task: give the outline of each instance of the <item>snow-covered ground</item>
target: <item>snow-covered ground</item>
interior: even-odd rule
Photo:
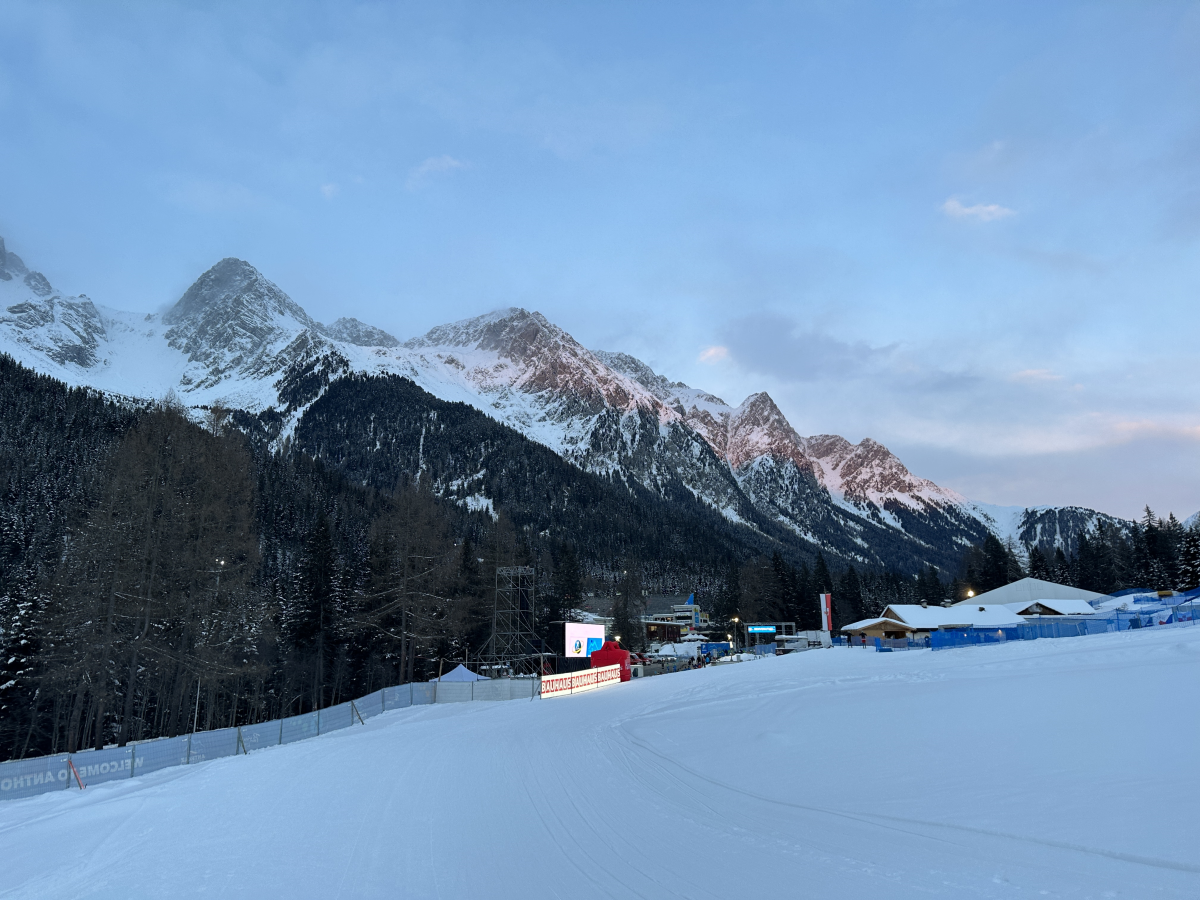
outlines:
[[[1197,686],[1200,682],[1200,627],[1169,628],[946,651],[883,654],[835,649],[669,675],[557,700],[442,705],[390,712],[353,729],[252,754],[0,806],[0,896],[7,897],[501,898],[910,897],[1199,897],[1200,880]]]

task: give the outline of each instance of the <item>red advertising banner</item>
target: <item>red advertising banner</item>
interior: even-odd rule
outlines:
[[[823,593],[819,595],[819,602],[821,617],[821,630],[826,631],[832,631],[832,593]]]

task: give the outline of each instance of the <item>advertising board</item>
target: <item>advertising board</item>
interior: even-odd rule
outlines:
[[[600,649],[603,644],[605,636],[605,629],[603,625],[596,625],[567,622],[564,627],[565,639],[565,657],[589,657],[593,651]]]
[[[621,683],[621,665],[613,665],[577,672],[545,677],[541,678],[541,697],[546,698],[569,695],[593,690],[610,685]]]

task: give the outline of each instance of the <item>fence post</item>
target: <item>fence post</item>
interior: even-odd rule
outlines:
[[[136,744],[132,743],[130,744],[131,752],[130,760],[131,764],[131,778],[133,778],[136,767]]]
[[[353,712],[360,719],[360,724],[365,725],[365,723],[362,718],[353,700],[350,703]],[[352,725],[352,719],[351,722]]]
[[[280,721],[278,745],[282,745],[282,735],[284,718],[281,717]]]
[[[317,734],[319,735],[321,734],[320,725],[320,707],[316,711]]]
[[[190,756],[191,750],[192,736],[189,732],[187,746],[187,751],[185,759],[185,765],[190,764]]]

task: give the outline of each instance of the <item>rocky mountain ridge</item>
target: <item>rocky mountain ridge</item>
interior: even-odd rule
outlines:
[[[171,390],[190,406],[219,405],[277,416],[274,438],[282,441],[332,382],[351,373],[404,376],[440,400],[466,402],[550,449],[582,470],[643,487],[667,501],[687,495],[738,524],[866,563],[882,563],[895,553],[944,561],[997,525],[960,495],[912,474],[886,447],[868,438],[855,445],[836,435],[800,436],[766,393],[755,393],[735,407],[708,393],[668,379],[628,354],[591,351],[539,313],[512,308],[441,326],[403,343],[381,330],[349,318],[323,326],[248,262],[226,258],[204,273],[166,314],[142,316],[97,307],[84,296],[65,298],[0,245],[0,348],[30,367],[67,381],[131,397],[157,397]]]

